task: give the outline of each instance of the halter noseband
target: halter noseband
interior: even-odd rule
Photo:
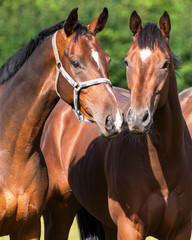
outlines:
[[[78,119],[78,120],[88,122],[95,122],[92,120],[90,120],[85,117],[78,109],[78,105],[79,93],[82,88],[85,88],[90,86],[97,85],[103,83],[107,83],[111,85],[112,86],[111,82],[109,79],[105,78],[99,78],[92,80],[82,82],[78,82],[74,81],[71,77],[66,71],[63,67],[62,63],[60,59],[57,47],[56,40],[57,32],[55,32],[52,38],[52,46],[55,57],[56,63],[56,81],[55,79],[56,89],[57,95],[61,98],[60,94],[58,93],[57,86],[59,75],[60,72],[62,75],[74,89],[74,107],[73,109],[75,114]]]

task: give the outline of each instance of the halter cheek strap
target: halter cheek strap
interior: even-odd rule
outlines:
[[[63,74],[62,75],[68,82],[73,87],[74,91],[74,107],[73,109],[75,114],[78,119],[78,120],[88,122],[95,122],[92,120],[90,120],[85,117],[78,109],[78,107],[79,93],[82,88],[86,88],[90,86],[97,85],[102,83],[106,83],[112,85],[110,80],[106,78],[99,78],[92,80],[82,82],[78,82],[74,81],[64,68],[60,59],[57,47],[56,40],[57,32],[55,32],[52,38],[52,46],[55,57],[56,63],[56,74],[55,87],[57,95],[61,98],[60,94],[58,93],[57,84],[58,86],[59,73]]]

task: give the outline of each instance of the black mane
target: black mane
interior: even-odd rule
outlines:
[[[0,68],[0,83],[2,83],[11,78],[21,67],[24,63],[29,57],[32,53],[42,41],[46,38],[50,36],[55,32],[60,29],[63,28],[64,24],[64,21],[62,21],[53,26],[45,29],[40,32],[37,36],[33,38],[22,48],[17,51],[13,56],[9,58],[5,64]]]
[[[137,39],[139,48],[141,49],[145,48],[154,49],[154,46],[157,42],[158,44],[158,45],[162,51],[166,51],[164,50],[167,49],[167,44],[165,40],[165,38],[161,32],[159,28],[158,28],[156,23],[146,23],[143,29],[142,27],[138,35]]]

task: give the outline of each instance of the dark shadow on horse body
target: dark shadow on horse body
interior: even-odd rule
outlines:
[[[121,206],[122,210],[129,218],[131,215],[134,220],[151,226],[148,235],[155,235],[156,230],[156,225],[159,225],[162,217],[161,215],[167,203],[169,205],[169,197],[166,203],[161,191],[161,186],[154,175],[148,155],[147,141],[145,136],[137,136],[137,137],[125,130],[118,136],[114,139],[106,140],[100,137],[93,141],[88,147],[86,153],[74,166],[69,168],[68,179],[69,183],[74,194],[82,206],[87,209],[87,211],[97,218],[104,226],[114,229],[114,233],[117,229],[112,221],[109,209],[108,201],[116,202]],[[105,239],[100,232],[101,230],[97,232],[97,224],[88,217],[86,225],[89,230],[88,232],[85,228],[82,240],[94,235],[98,237],[98,239]],[[150,217],[158,220],[151,223],[146,209],[150,206],[153,216]],[[80,211],[82,215],[77,214],[80,222],[83,215],[83,210]],[[109,177],[111,181],[107,183],[105,179]],[[154,190],[154,194],[150,193]],[[84,226],[80,225],[83,229],[84,229]],[[141,208],[137,209],[139,205]],[[94,229],[94,224],[96,229]]]
[[[79,160],[75,167],[71,168],[69,172],[69,183],[75,195],[77,192],[77,198],[81,205],[85,208],[103,224],[112,229],[117,230],[113,222],[111,222],[111,218],[109,210],[108,201],[118,202],[125,213],[127,213],[127,217],[133,216],[134,220],[139,219],[147,224],[151,224],[146,213],[145,201],[149,199],[151,189],[155,189],[155,194],[159,195],[159,200],[155,197],[151,196],[150,203],[153,207],[155,216],[157,213],[159,202],[160,201],[162,206],[167,205],[161,192],[161,188],[153,173],[148,156],[146,137],[136,137],[126,131],[124,131],[114,139],[110,139],[105,145],[102,139],[97,139],[90,144],[84,157]],[[93,225],[97,226],[98,223],[92,222],[87,218],[87,228],[91,224],[89,231],[85,231],[83,239],[94,235],[101,239],[105,239],[100,232],[93,229]],[[106,182],[106,178],[109,174],[109,172],[113,175],[110,179],[114,180],[109,183]],[[113,159],[117,159],[112,162],[109,152],[110,152],[112,148]],[[141,205],[143,209],[140,213],[137,208],[138,205]],[[153,235],[156,229],[152,228],[154,232],[149,232]],[[78,215],[79,221],[81,221],[81,216]],[[86,177],[81,175],[86,172]],[[161,221],[161,215],[157,217]],[[98,152],[103,154],[98,156]],[[110,157],[105,157],[107,153]],[[124,207],[129,205],[129,209]],[[126,146],[120,148],[118,146]],[[134,159],[130,157],[134,155]],[[83,215],[83,209],[81,214]],[[124,173],[122,170],[123,167]]]

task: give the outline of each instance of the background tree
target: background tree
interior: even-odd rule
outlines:
[[[0,27],[1,31],[0,38],[0,66],[20,48],[24,46],[32,37],[36,36],[39,32],[45,28],[55,24],[67,17],[72,8],[79,7],[79,18],[84,24],[88,24],[93,18],[97,17],[105,6],[109,8],[109,18],[106,29],[101,33],[97,35],[105,49],[111,56],[112,60],[110,64],[110,78],[114,85],[126,88],[125,66],[123,62],[123,59],[132,41],[132,35],[129,29],[129,21],[132,11],[136,10],[144,22],[158,22],[165,9],[170,14],[172,26],[170,43],[173,52],[180,56],[182,63],[181,68],[178,72],[180,77],[177,77],[179,90],[192,86],[192,2],[191,0],[163,0],[159,1],[151,0],[99,0],[95,1],[87,0],[56,0],[0,0]]]

